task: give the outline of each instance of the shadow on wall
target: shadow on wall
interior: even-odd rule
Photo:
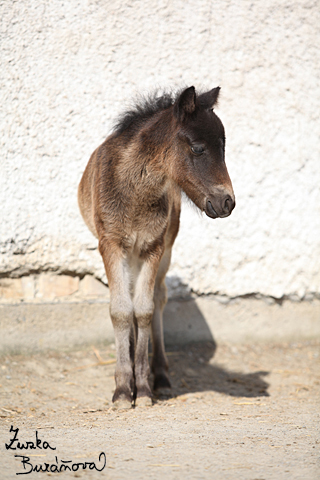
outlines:
[[[164,312],[164,326],[165,342],[168,350],[169,372],[172,385],[172,395],[177,396],[193,392],[214,391],[237,397],[253,397],[270,396],[267,391],[269,384],[262,379],[270,372],[262,371],[246,374],[236,371],[230,371],[218,365],[214,365],[212,361],[217,350],[217,346],[205,319],[193,299],[189,297],[186,301],[176,302],[169,301]],[[189,344],[186,340],[190,341],[190,334],[192,334],[193,342]]]

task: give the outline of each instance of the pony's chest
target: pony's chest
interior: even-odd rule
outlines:
[[[163,244],[167,228],[168,221],[155,221],[152,218],[149,222],[145,219],[143,222],[132,226],[131,231],[126,234],[124,238],[124,243],[123,245],[129,257],[136,258],[144,258],[145,253],[157,245]]]

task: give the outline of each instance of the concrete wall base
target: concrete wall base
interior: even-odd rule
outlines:
[[[275,303],[268,305],[264,300],[248,299],[238,299],[228,304],[220,303],[212,297],[198,297],[185,300],[169,300],[165,310],[164,321],[165,341],[168,346],[198,341],[206,341],[242,343],[259,342],[279,342],[288,341],[297,342],[314,339],[320,339],[320,301],[300,302],[284,301],[282,305]],[[32,303],[0,304],[0,327],[1,331],[0,346],[0,354],[17,353],[29,353],[48,350],[65,350],[92,344],[110,343],[114,340],[108,301],[102,301],[71,303]]]

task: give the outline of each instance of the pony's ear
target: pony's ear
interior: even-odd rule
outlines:
[[[200,107],[207,109],[213,109],[213,108],[216,104],[217,103],[220,90],[220,87],[216,87],[209,91],[198,96],[197,100]]]
[[[196,108],[196,98],[195,87],[191,86],[183,91],[178,98],[174,105],[174,113],[177,118],[182,122],[186,117],[194,112]]]

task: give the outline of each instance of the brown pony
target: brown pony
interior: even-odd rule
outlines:
[[[163,337],[162,314],[167,298],[165,282],[165,276],[170,264],[171,250],[178,232],[182,189],[198,208],[212,218],[229,216],[235,205],[235,198],[225,162],[225,134],[223,125],[213,110],[218,98],[220,86],[205,93],[197,94],[193,86],[173,95],[166,95],[146,99],[132,110],[124,114],[109,137],[92,154],[79,186],[78,199],[81,213],[89,229],[99,240],[99,250],[103,259],[111,295],[110,312],[114,329],[117,359],[115,375],[116,387],[113,397],[114,405],[123,408],[130,408],[134,400],[136,405],[152,405],[152,395],[148,382],[149,369],[148,354],[148,342],[151,328],[153,351],[152,367],[155,390],[170,388]]]

